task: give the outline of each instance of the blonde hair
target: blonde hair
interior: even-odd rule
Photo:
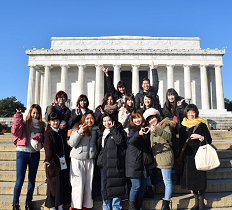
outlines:
[[[26,115],[25,126],[26,130],[30,131],[31,133],[33,126],[32,120],[31,113],[34,108],[37,109],[39,115],[39,119],[37,120],[39,120],[40,132],[43,132],[44,128],[44,124],[42,120],[42,116],[41,112],[42,114],[41,108],[38,104],[34,104],[30,107],[27,117]]]

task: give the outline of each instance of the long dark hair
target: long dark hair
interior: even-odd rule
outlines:
[[[87,101],[86,106],[87,109],[89,105],[89,101],[87,96],[83,94],[81,94],[78,98],[76,105],[78,107],[80,107],[80,102],[84,100],[86,100]]]
[[[104,110],[105,106],[106,104],[107,106],[107,101],[110,96],[111,96],[114,102],[113,103],[114,105],[116,101],[114,97],[111,93],[106,93],[104,97],[101,105]]]
[[[179,98],[179,96],[175,89],[171,88],[167,90],[166,95],[166,114],[173,112],[171,111],[176,111],[177,106],[177,102]],[[168,99],[169,94],[170,95],[174,95],[175,97],[174,103],[172,105]]]
[[[148,95],[144,95],[143,100],[143,105],[144,103],[144,98],[146,97],[152,100],[151,101],[150,107],[146,107],[144,104],[146,110],[146,108],[156,108],[155,105],[154,99],[153,98],[151,94],[146,94]]]
[[[130,112],[131,112],[135,110],[135,99],[133,94],[126,94],[125,99],[124,108],[128,109],[126,110]],[[132,100],[134,102],[132,106],[133,107],[129,107],[127,104],[128,99],[129,100]]]
[[[120,87],[124,87],[125,88],[125,92],[124,95],[126,95],[127,94],[126,87],[125,83],[123,81],[119,81],[117,84],[117,99],[118,99],[122,97],[122,94],[119,90]]]

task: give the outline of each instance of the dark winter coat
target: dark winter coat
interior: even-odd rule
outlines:
[[[56,151],[57,145],[56,137],[55,135],[55,131],[53,131],[51,127],[48,127],[46,131],[44,133],[44,139],[45,161],[50,163],[50,165],[51,166],[47,167],[47,196],[55,196],[56,194],[56,168],[59,167],[60,167],[60,163],[59,159],[56,154],[57,154],[57,149]],[[70,160],[69,156],[70,150],[67,144],[66,139],[66,132],[62,130],[59,130],[59,134],[62,135],[62,139],[64,147],[65,152],[65,156],[66,162],[68,169],[64,169],[67,170],[67,175],[69,174],[69,170]],[[69,178],[69,176],[68,175],[67,185],[70,185]]]
[[[101,107],[104,112],[107,112],[105,111],[104,110],[100,104],[95,110],[96,124],[97,125],[101,124],[100,123],[101,118],[103,114],[100,112],[99,108]],[[110,113],[116,122],[117,120],[118,122],[118,112],[116,109],[112,114],[110,112],[109,115]]]
[[[104,199],[106,200],[111,199],[116,197],[125,198],[127,197],[127,185],[125,173],[125,164],[126,144],[127,140],[126,133],[123,129],[121,123],[117,123],[110,129],[110,133],[106,136],[104,145],[103,160],[103,181]],[[103,130],[99,130],[98,147],[100,151],[102,148],[102,140]]]
[[[71,128],[77,123],[80,121],[83,115],[82,111],[81,110],[80,108],[78,113],[77,114],[75,109],[74,108],[71,112],[68,122],[69,128]],[[90,110],[88,109],[87,107],[86,112]]]
[[[143,152],[149,152],[152,156],[152,153],[150,141],[150,135],[146,134],[142,135],[143,136],[139,135],[139,132],[141,128],[140,126],[136,126],[135,128],[129,130],[128,144],[126,154],[126,176],[132,178],[147,178],[148,174],[148,165],[145,165],[143,159]]]
[[[159,81],[158,76],[157,69],[152,69],[153,82],[153,86],[150,86],[150,90],[149,88],[148,92],[143,92],[143,91],[142,87],[139,92],[139,93],[136,94],[135,99],[135,109],[139,109],[140,108],[140,104],[143,104],[143,99],[144,95],[152,95],[153,98],[156,103],[157,101],[157,104],[159,104],[159,100],[157,96],[159,85]]]
[[[200,171],[196,169],[194,157],[200,145],[205,145],[207,141],[210,145],[212,141],[212,139],[210,133],[205,123],[200,123],[198,127],[195,132],[195,134],[199,134],[204,137],[204,139],[201,143],[199,139],[191,140],[189,141],[185,151],[185,153],[183,165],[183,173],[181,179],[181,186],[183,189],[194,190],[202,190],[206,189],[207,185],[207,175],[205,171]],[[180,138],[182,145],[184,144],[186,140],[190,137],[193,132],[194,127],[190,128],[186,128],[185,126],[181,128],[180,133]]]
[[[108,92],[112,94],[117,101],[118,99],[122,98],[122,94],[118,91],[116,90],[113,84],[113,82],[111,78],[109,77],[111,76],[106,77],[108,76],[104,77],[106,78],[106,85],[107,83]]]
[[[170,113],[167,113],[166,106],[166,101],[164,104],[162,111],[163,117],[167,117],[173,119],[174,116],[176,116],[178,121],[178,128],[182,127],[181,126],[181,122],[183,121],[184,115],[184,110],[188,104],[185,101],[185,99],[179,107],[178,105],[175,112],[171,111]],[[182,100],[183,98],[184,97],[178,96],[177,102]]]

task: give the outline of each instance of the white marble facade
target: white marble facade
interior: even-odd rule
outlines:
[[[113,78],[115,86],[120,79],[123,72],[130,72],[132,78],[131,82],[125,81],[135,95],[140,89],[139,78],[141,72],[145,72],[150,79],[150,66],[152,59],[157,66],[159,77],[159,89],[158,94],[160,98],[161,106],[163,106],[167,89],[172,87],[176,89],[179,94],[198,106],[202,114],[208,114],[212,113],[220,115],[225,114],[223,89],[221,68],[223,64],[222,56],[225,54],[225,50],[211,49],[200,49],[200,38],[196,37],[158,37],[110,36],[108,37],[51,37],[51,49],[39,49],[26,50],[26,53],[29,57],[29,65],[30,70],[28,86],[28,92],[27,107],[34,103],[41,104],[43,111],[51,103],[57,91],[62,90],[67,91],[70,101],[70,108],[74,108],[79,94],[85,94],[89,97],[90,104],[89,108],[93,109],[101,103],[104,95],[104,73],[99,69],[103,65],[110,68],[108,69],[113,72]]]

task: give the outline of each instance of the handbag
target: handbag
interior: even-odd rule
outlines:
[[[199,147],[195,156],[195,161],[196,169],[202,171],[207,171],[216,168],[220,166],[220,161],[217,154],[216,150],[209,144],[206,141],[206,145],[201,146]]]
[[[177,160],[178,165],[179,164],[182,164],[183,163],[184,153],[188,143],[191,138],[188,138],[185,143],[183,147],[182,148],[181,152]],[[195,134],[195,132],[199,125],[198,125],[194,127],[192,135],[194,132]]]

